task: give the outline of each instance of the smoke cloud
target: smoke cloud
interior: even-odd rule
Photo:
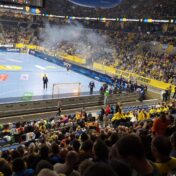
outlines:
[[[98,33],[91,29],[92,30],[83,27],[82,25],[78,23],[65,25],[63,26],[54,25],[54,26],[47,23],[46,23],[44,28],[40,35],[41,42],[40,45],[49,49],[61,49],[65,50],[69,53],[70,51],[70,54],[78,54],[83,55],[87,58],[94,57],[94,58],[103,53],[104,49],[107,51],[107,49],[111,49],[107,45],[107,37]],[[69,48],[73,48],[71,49],[69,51]]]

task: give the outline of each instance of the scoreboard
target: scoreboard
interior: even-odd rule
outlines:
[[[39,7],[43,7],[44,5],[44,0],[0,0],[0,4],[1,3],[16,4],[30,6]]]

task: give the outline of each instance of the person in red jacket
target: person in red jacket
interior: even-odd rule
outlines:
[[[153,125],[153,132],[154,136],[161,136],[166,135],[166,131],[169,124],[169,120],[166,118],[166,114],[165,113],[161,113],[160,117],[155,119]]]
[[[111,113],[111,108],[109,104],[106,106],[105,113],[107,115]]]

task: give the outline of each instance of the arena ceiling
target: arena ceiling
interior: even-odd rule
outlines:
[[[122,1],[120,0],[67,0],[75,4],[86,7],[99,8],[112,8],[117,6]]]

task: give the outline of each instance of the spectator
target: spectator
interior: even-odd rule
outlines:
[[[83,176],[87,168],[88,168],[94,164],[92,161],[87,159],[88,160],[85,160],[82,162],[81,163],[79,166],[79,169],[78,169],[81,176]]]
[[[104,176],[111,176],[109,175],[113,176],[117,176],[116,174],[108,164],[101,163],[98,163],[94,164],[88,168],[86,170],[83,175],[84,176],[95,176],[99,175]]]
[[[62,162],[60,157],[59,154],[59,148],[58,144],[54,142],[51,146],[52,154],[50,157],[50,161],[53,166],[54,164]]]
[[[78,161],[78,156],[76,152],[75,151],[72,151],[68,152],[68,153],[66,157],[66,160],[64,164],[56,164],[54,165],[54,169],[58,174],[61,173],[68,175],[69,175],[74,172],[74,170],[76,167],[76,165]]]
[[[81,117],[79,118],[74,118],[75,114],[67,115],[63,116],[68,118],[65,124],[61,124],[60,117],[55,117],[55,120],[51,119],[50,120],[44,119],[38,121],[21,123],[15,124],[16,128],[24,128],[23,132],[17,137],[21,138],[21,135],[24,135],[30,131],[38,131],[40,134],[40,139],[26,142],[12,151],[6,147],[2,149],[7,151],[2,151],[1,156],[9,162],[12,163],[19,158],[25,161],[27,165],[17,165],[22,171],[13,174],[17,174],[24,173],[31,174],[31,172],[27,173],[27,169],[33,169],[36,176],[43,168],[47,168],[53,170],[52,164],[54,164],[59,174],[63,173],[71,176],[78,174],[78,168],[80,168],[82,162],[87,159],[92,161],[94,163],[101,163],[112,164],[111,168],[115,173],[120,175],[122,173],[120,168],[130,167],[132,169],[132,173],[136,172],[140,175],[158,175],[156,166],[147,159],[154,160],[150,148],[151,144],[153,120],[149,118],[159,117],[160,115],[162,120],[163,112],[166,119],[165,113],[171,112],[173,116],[175,113],[175,103],[161,103],[153,105],[151,109],[145,106],[145,109],[141,110],[143,117],[131,123],[131,119],[138,116],[138,111],[144,107],[143,105],[136,107],[137,110],[132,111],[122,106],[117,114],[113,114],[116,111],[112,109],[111,112],[115,119],[112,123],[117,122],[115,125],[111,126],[111,122],[107,121],[107,125],[99,128],[99,121],[92,113],[90,118],[85,119]],[[12,127],[8,125],[1,125],[0,128],[2,137],[7,134],[13,138],[13,134],[11,131]],[[169,139],[169,135],[175,132],[175,122],[170,119],[168,128],[166,128],[167,137],[165,138]],[[170,154],[174,154],[175,150],[174,143],[174,134],[170,138],[173,148],[173,152]],[[126,175],[130,174],[129,170],[126,168]],[[84,168],[88,168],[89,164],[93,165],[88,162],[88,166],[86,163]],[[39,128],[41,124],[45,130]],[[85,175],[83,169],[80,174]],[[174,171],[168,171],[170,175]],[[3,174],[3,167],[0,171]]]
[[[77,152],[78,154],[79,152],[80,146],[80,142],[79,141],[75,139],[75,141],[74,139],[72,144],[73,146],[73,150]]]
[[[107,163],[108,161],[108,152],[109,152],[107,147],[103,141],[99,140],[97,140],[94,145],[93,148],[94,160],[97,162],[103,162]]]
[[[0,158],[0,173],[1,173],[5,176],[11,176],[12,175],[12,171],[11,168],[6,160],[2,158]]]
[[[55,115],[60,116],[62,111],[61,105],[61,101],[58,101],[57,108],[57,114]]]
[[[88,140],[84,142],[83,143],[81,147],[81,151],[79,153],[79,162],[80,164],[83,160],[88,159],[92,159],[92,154],[93,142],[90,140]]]
[[[156,118],[154,121],[153,126],[153,134],[156,136],[162,135],[166,135],[166,131],[169,124],[169,122],[166,118],[166,114],[165,113],[161,113],[160,116],[160,118]]]
[[[103,123],[103,118],[105,114],[105,111],[103,107],[102,107],[98,113],[100,122]]]
[[[41,145],[39,158],[39,162],[41,160],[48,160],[46,161],[50,162],[49,157],[49,149],[47,145],[46,144],[42,144],[44,145]]]
[[[14,158],[12,165],[12,169],[13,173],[12,176],[23,176],[24,175],[29,176],[33,176],[34,172],[33,169],[26,169],[24,161],[20,158],[16,158],[15,160]]]
[[[158,169],[162,174],[163,176],[172,171],[176,169],[176,158],[172,158],[169,156],[171,151],[171,144],[168,138],[167,138],[163,136],[158,136],[153,139],[151,147],[152,148],[152,152],[155,158],[156,162],[155,164]]]
[[[118,176],[125,176],[123,175],[128,176],[132,176],[132,172],[130,168],[125,162],[117,160],[112,160],[110,163],[111,166]]]
[[[109,104],[106,106],[105,112],[106,116],[111,113],[111,108]]]
[[[170,139],[172,147],[172,150],[170,154],[170,157],[172,157],[176,158],[176,132],[175,132],[171,135]]]
[[[106,106],[108,102],[109,92],[109,90],[106,90],[104,94],[104,105]]]
[[[134,135],[128,135],[123,137],[117,142],[116,146],[119,153],[122,158],[123,159],[128,162],[129,165],[134,169],[135,169],[138,174],[142,176],[150,175],[153,176],[158,176],[160,175],[158,171],[151,162],[146,159],[144,151],[144,147],[143,147],[142,143],[138,137]]]
[[[27,154],[25,158],[28,168],[36,169],[35,168],[35,164],[37,161],[38,157],[36,152],[35,151],[35,145],[36,144],[32,143],[28,146],[28,156]]]
[[[53,170],[53,167],[48,161],[44,160],[40,160],[37,164],[35,172],[35,176],[36,174],[37,176],[42,169],[47,169],[45,168],[52,170]]]
[[[49,169],[42,169],[38,174],[37,176],[57,176],[59,175],[55,172]]]

